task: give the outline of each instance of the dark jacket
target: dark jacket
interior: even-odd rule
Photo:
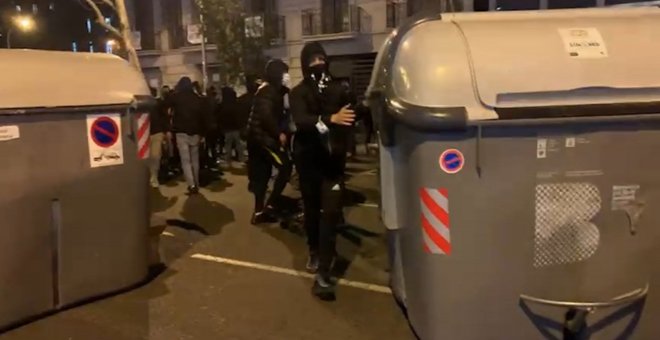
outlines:
[[[291,90],[290,97],[291,114],[296,126],[295,148],[300,157],[317,159],[320,166],[329,174],[334,176],[343,174],[348,148],[348,133],[350,133],[350,127],[345,127],[332,124],[330,117],[344,106],[348,104],[349,100],[347,93],[341,84],[331,80],[321,94],[316,82],[311,78],[311,71],[308,66],[313,55],[318,54],[326,55],[320,44],[314,42],[306,44],[301,53],[301,62],[304,80]],[[320,119],[330,130],[327,134],[321,136],[316,126]]]
[[[276,86],[266,83],[260,87],[255,96],[253,106],[249,118],[247,128],[247,138],[249,143],[255,143],[275,150],[279,149],[279,135],[285,131],[280,128],[280,123],[284,116],[284,104],[281,86]]]
[[[197,95],[193,90],[192,83],[189,78],[185,77],[180,80],[175,89],[175,93],[172,97],[171,104],[173,111],[173,130],[177,133],[184,133],[190,135],[204,135],[212,123],[209,118],[210,116],[203,98]]]
[[[226,87],[222,89],[222,101],[219,108],[219,115],[218,119],[220,127],[224,132],[237,131],[244,127],[243,119],[241,117],[242,114],[236,97],[236,93],[232,88]],[[245,116],[249,116],[249,108]]]
[[[239,130],[244,130],[247,126],[247,124],[254,101],[255,93],[251,92],[247,92],[238,97],[237,102],[237,121],[239,126]]]

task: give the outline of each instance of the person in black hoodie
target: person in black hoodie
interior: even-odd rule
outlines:
[[[300,185],[303,198],[305,228],[307,233],[309,250],[308,271],[317,273],[312,293],[323,300],[335,300],[334,290],[335,282],[330,273],[335,254],[336,228],[343,219],[342,202],[348,135],[355,120],[355,113],[349,109],[349,99],[346,92],[338,82],[332,80],[328,71],[327,55],[319,43],[313,42],[305,45],[301,53],[301,63],[304,79],[290,91],[290,109],[297,130],[294,141],[294,156],[299,174]]]
[[[288,67],[282,60],[270,60],[266,66],[266,74],[265,81],[256,92],[252,111],[249,118],[247,132],[249,189],[255,197],[255,206],[251,224],[257,224],[269,222],[274,222],[274,212],[282,193],[291,175],[292,165],[285,148],[287,141],[286,131],[282,127],[281,123],[284,118],[284,95],[287,90],[283,85],[284,76],[288,71]],[[266,202],[266,193],[273,166],[278,168],[278,173],[270,196]]]
[[[175,93],[172,99],[173,121],[173,129],[176,134],[176,142],[180,153],[181,163],[184,174],[188,187],[189,194],[196,194],[199,189],[199,171],[200,167],[199,158],[199,150],[201,141],[206,131],[206,126],[212,125],[205,109],[203,99],[194,92],[193,85],[191,79],[187,77],[183,77],[178,83],[175,89]]]

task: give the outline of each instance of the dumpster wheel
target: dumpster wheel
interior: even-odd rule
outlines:
[[[577,340],[583,338],[588,328],[587,319],[588,315],[595,312],[599,309],[606,308],[611,308],[636,302],[645,298],[648,293],[649,287],[648,283],[642,288],[636,289],[607,301],[595,302],[585,302],[563,301],[545,299],[523,294],[520,295],[520,299],[528,303],[564,308],[568,308],[565,317],[563,327],[563,340]]]

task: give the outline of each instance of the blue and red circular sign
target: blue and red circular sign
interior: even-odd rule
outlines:
[[[455,149],[448,149],[442,153],[439,159],[439,165],[443,171],[449,174],[453,174],[457,173],[461,171],[465,163],[465,159],[463,155],[459,150]]]
[[[100,147],[107,148],[113,146],[117,141],[119,137],[119,128],[116,122],[112,119],[108,117],[100,117],[95,120],[91,125],[91,129],[90,134],[95,144]]]

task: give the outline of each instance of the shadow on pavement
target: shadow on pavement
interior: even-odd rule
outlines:
[[[178,200],[178,197],[167,197],[163,195],[159,189],[152,188],[150,191],[150,204],[152,213],[156,213],[165,211],[175,205]]]
[[[161,261],[168,267],[175,261],[183,256],[197,243],[210,236],[221,234],[222,228],[233,222],[235,218],[232,210],[219,203],[210,201],[204,196],[200,194],[189,196],[184,204],[181,214],[181,219],[167,219],[167,226],[183,229],[186,233],[177,233],[176,237],[161,236],[159,247]]]
[[[181,225],[188,227],[183,229],[200,231],[203,235],[214,235],[219,234],[222,228],[235,220],[233,211],[220,203],[209,201],[203,194],[199,194],[188,197],[184,205],[181,215],[183,219]]]
[[[233,186],[233,184],[229,182],[224,178],[222,177],[218,177],[218,178],[204,186],[202,187],[204,187],[210,191],[215,193],[222,192],[229,188]]]

